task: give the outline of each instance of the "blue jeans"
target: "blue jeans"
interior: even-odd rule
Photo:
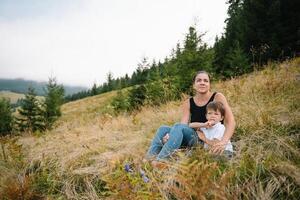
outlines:
[[[198,142],[198,137],[194,129],[190,128],[187,124],[182,124],[178,123],[171,127],[169,126],[162,126],[158,129],[149,149],[147,153],[147,157],[156,157],[157,160],[160,160],[168,158],[175,150],[180,148],[181,146],[185,146],[189,147],[192,146]],[[169,134],[169,139],[164,145],[162,139],[168,132]]]

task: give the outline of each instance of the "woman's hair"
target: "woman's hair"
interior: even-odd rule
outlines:
[[[209,103],[206,108],[206,112],[209,110],[219,111],[224,118],[225,114],[225,111],[224,106],[221,102],[217,101],[213,101]]]
[[[199,74],[203,74],[201,73],[207,74],[208,78],[209,76],[209,80],[210,82],[210,77],[209,73],[203,70],[198,71],[194,76],[193,79],[193,84],[195,82],[196,78]]]

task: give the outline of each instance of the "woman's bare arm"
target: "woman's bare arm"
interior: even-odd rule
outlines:
[[[222,93],[217,93],[215,97],[215,101],[217,101],[221,102],[224,106],[225,112],[225,116],[224,120],[225,130],[224,135],[221,140],[221,141],[216,144],[213,148],[213,151],[217,153],[222,153],[224,149],[226,144],[228,143],[234,132],[236,124],[234,118],[232,111],[225,97]],[[222,147],[219,146],[223,146],[223,150]]]
[[[186,124],[190,123],[189,122],[190,114],[190,106],[189,99],[188,99],[186,100],[185,100],[182,106],[182,110],[183,112],[182,111],[183,115],[182,113],[181,123]]]

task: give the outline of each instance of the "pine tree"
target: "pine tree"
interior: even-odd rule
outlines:
[[[145,85],[141,84],[143,85],[134,86],[131,90],[130,88],[129,93],[128,99],[130,107],[132,110],[137,109],[141,109],[139,108],[143,105],[146,98],[146,90]]]
[[[175,53],[177,59],[181,54],[182,53],[181,50],[180,43],[177,43],[176,48],[176,50]]]
[[[159,80],[160,78],[159,68],[158,67],[155,60],[153,60],[153,62],[149,70],[148,76],[148,80],[147,80],[148,82],[151,81]]]
[[[176,84],[178,89],[183,92],[189,92],[191,85],[191,81],[196,71],[201,70],[205,70],[209,72],[211,69],[211,64],[212,60],[211,53],[207,51],[207,47],[205,43],[202,43],[201,37],[204,35],[198,35],[196,31],[195,27],[190,27],[189,32],[186,36],[184,43],[184,47],[182,51],[176,59],[176,62],[172,64],[175,74],[177,78]]]
[[[237,76],[250,71],[250,66],[248,63],[248,59],[246,55],[240,47],[239,43],[237,40],[232,48],[230,49],[228,54],[226,56],[225,61],[228,65],[228,67],[223,71],[223,75],[227,77]]]
[[[61,112],[60,108],[63,103],[64,91],[64,89],[62,85],[58,85],[56,79],[54,78],[49,78],[48,84],[46,86],[46,90],[45,109],[45,115],[47,126],[47,128],[51,128],[53,124],[57,119],[57,118],[61,116]]]
[[[28,93],[25,95],[25,99],[23,99],[21,105],[21,109],[18,110],[20,115],[16,120],[18,121],[16,121],[19,131],[27,131],[34,132],[38,130],[41,131],[45,130],[46,127],[45,122],[45,118],[44,116],[45,112],[43,106],[39,101],[36,96],[36,94],[33,88],[29,87],[28,89]]]
[[[12,129],[12,124],[13,120],[12,111],[9,100],[5,99],[6,98],[1,98],[0,101],[0,136],[4,136],[5,135],[10,134],[10,133]]]
[[[113,90],[114,85],[114,81],[112,72],[108,72],[107,77],[107,91],[109,91]]]
[[[139,65],[138,66],[136,72],[136,84],[144,84],[147,80],[150,77],[148,77],[150,65],[148,62],[148,59],[145,57],[143,57],[141,62],[137,64]]]
[[[92,88],[91,91],[91,96],[97,95],[98,93],[98,91],[96,83],[94,83]]]
[[[125,76],[124,81],[125,79],[125,83],[124,87],[126,87],[130,85],[130,78],[126,72]]]

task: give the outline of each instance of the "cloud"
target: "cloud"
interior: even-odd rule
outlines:
[[[94,82],[101,83],[105,81],[107,72],[111,71],[115,77],[132,73],[143,56],[147,56],[150,60],[154,59],[163,59],[171,53],[171,49],[176,46],[176,43],[183,40],[189,26],[193,24],[197,16],[199,21],[200,32],[209,31],[206,39],[211,45],[216,34],[220,32],[224,25],[224,8],[209,5],[204,1],[192,1],[170,0],[160,1],[156,0],[148,1],[131,0],[125,1],[118,0],[100,1],[77,1],[65,5],[56,11],[59,6],[52,6],[52,10],[44,15],[38,11],[37,17],[16,17],[12,19],[0,18],[0,69],[2,77],[20,77],[38,80],[46,80],[51,75],[56,76],[59,81],[64,83],[91,86]],[[210,3],[216,3],[220,1],[215,0]],[[59,1],[54,1],[59,5]],[[216,12],[213,16],[211,12]]]

